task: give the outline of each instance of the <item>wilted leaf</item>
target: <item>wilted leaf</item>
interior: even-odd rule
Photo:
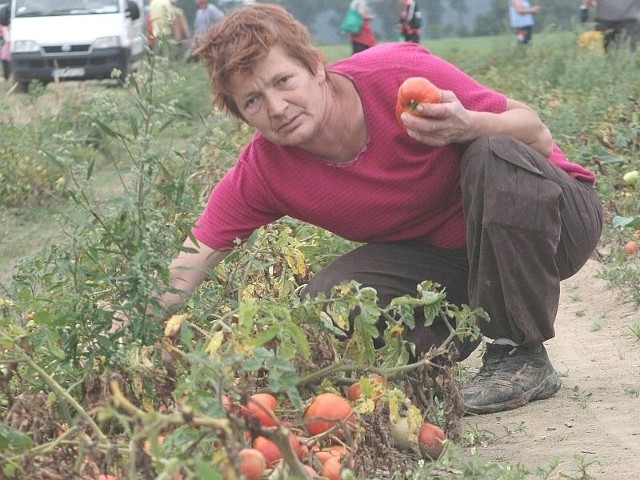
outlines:
[[[205,353],[211,355],[217,352],[221,345],[224,339],[224,332],[218,329],[213,335],[207,344],[205,348]]]
[[[170,317],[165,326],[164,333],[165,337],[173,337],[177,335],[183,322],[188,318],[188,314],[177,314]]]
[[[293,271],[295,273],[301,276],[307,276],[307,269],[304,257],[300,251],[296,250],[290,255],[286,255],[285,259],[288,265]]]

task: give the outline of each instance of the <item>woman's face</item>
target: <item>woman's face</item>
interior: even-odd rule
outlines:
[[[231,88],[236,105],[247,123],[262,133],[264,137],[276,144],[303,147],[315,140],[327,110],[326,75],[320,59],[314,74],[288,56],[280,48],[273,48],[266,58],[256,64],[254,71],[248,74],[235,74],[231,80]]]

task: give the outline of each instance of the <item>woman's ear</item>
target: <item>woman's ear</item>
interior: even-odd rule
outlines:
[[[317,63],[316,61],[315,75],[319,83],[321,83],[325,81],[327,75],[324,63],[321,58],[318,58]]]

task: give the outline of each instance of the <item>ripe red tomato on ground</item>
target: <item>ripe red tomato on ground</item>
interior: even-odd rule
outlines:
[[[324,465],[328,459],[333,458],[342,459],[343,455],[345,455],[345,448],[341,445],[333,445],[318,450],[314,452],[315,457],[317,458],[320,463]]]
[[[339,480],[342,468],[342,465],[340,461],[337,457],[332,457],[327,460],[323,465],[321,473],[322,476],[330,480]]]
[[[401,126],[403,126],[400,116],[403,112],[407,112],[413,115],[417,115],[417,106],[424,103],[441,103],[441,91],[435,85],[425,78],[421,77],[410,77],[405,80],[398,89],[396,108],[396,117]]]
[[[386,383],[385,379],[381,375],[373,374],[367,377],[370,383],[371,383],[375,390],[374,395],[378,396],[382,394]],[[347,389],[346,393],[347,398],[351,401],[355,401],[359,399],[362,393],[362,378],[356,382],[350,385]]]
[[[447,437],[441,428],[428,422],[424,422],[421,426],[418,433],[418,442],[420,451],[423,456],[428,459],[435,460],[440,456],[444,448],[443,442]]]
[[[634,241],[636,240],[633,240],[629,241],[624,245],[623,250],[626,255],[631,255],[636,253],[639,251],[639,247],[638,242]]]
[[[249,415],[252,415],[256,417],[262,426],[267,427],[273,427],[277,425],[277,421],[275,417],[274,412],[277,402],[276,397],[268,393],[257,393],[248,398],[246,408],[249,412]]]
[[[348,400],[334,393],[327,392],[319,395],[314,398],[307,408],[304,414],[304,425],[309,434],[314,435],[322,434],[340,422],[346,422],[353,424],[355,420],[352,407]]]
[[[276,443],[266,437],[260,436],[253,441],[253,448],[260,451],[264,456],[268,466],[273,466],[283,457],[282,453]],[[289,441],[292,449],[299,457],[300,455],[301,447],[300,442],[295,434],[291,433],[289,435]]]
[[[238,470],[245,480],[259,480],[266,469],[267,463],[265,458],[262,452],[253,448],[243,448],[238,454]]]

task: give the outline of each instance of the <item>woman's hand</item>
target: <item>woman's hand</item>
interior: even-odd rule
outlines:
[[[510,98],[506,98],[506,108],[502,113],[481,112],[466,110],[454,93],[450,91],[442,90],[441,104],[420,104],[416,110],[415,114],[403,113],[400,118],[404,125],[409,136],[426,145],[437,147],[452,144],[466,144],[483,135],[501,134],[510,136],[530,146],[546,157],[551,156],[553,145],[552,137],[548,128],[541,120],[537,113],[525,104]]]
[[[417,115],[402,113],[401,119],[405,126],[408,135],[418,141],[430,146],[442,146],[457,143],[464,143],[473,139],[473,120],[471,115],[464,107],[452,91],[441,90],[441,103],[437,104],[431,103],[420,104],[416,109]]]

